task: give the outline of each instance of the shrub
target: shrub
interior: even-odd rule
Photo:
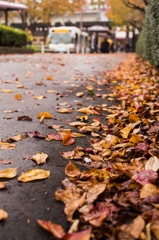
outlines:
[[[0,25],[0,46],[17,47],[22,47],[26,45],[27,43],[27,35],[25,31],[19,30],[15,30],[15,29],[4,25]]]
[[[152,65],[159,66],[159,9],[159,1],[157,0],[149,0],[148,8],[147,9],[142,32],[141,32],[137,43],[137,47],[136,50],[138,55],[149,61]]]

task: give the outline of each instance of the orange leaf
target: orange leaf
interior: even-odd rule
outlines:
[[[61,113],[71,113],[73,112],[69,109],[63,108],[61,110],[60,108],[58,112]]]
[[[52,80],[54,78],[52,76],[48,76],[47,75],[46,80]]]
[[[78,177],[82,174],[81,173],[77,167],[73,164],[72,164],[71,160],[67,166],[66,166],[65,170],[65,174],[69,177]]]
[[[46,118],[52,118],[52,115],[48,112],[42,112],[38,114],[37,117],[37,118],[41,118],[43,116]]]
[[[62,239],[65,234],[64,230],[63,229],[60,225],[54,224],[52,222],[48,221],[49,222],[41,220],[37,220],[37,222],[40,226],[54,235],[56,239]]]
[[[132,114],[129,118],[129,122],[131,123],[135,123],[140,120],[140,119],[137,114]]]
[[[22,99],[22,96],[19,94],[18,94],[14,96],[14,99],[18,100]]]
[[[69,145],[73,144],[75,140],[73,140],[75,139],[71,137],[71,134],[68,134],[63,137],[63,141],[62,145]]]
[[[131,137],[129,142],[136,143],[145,141],[139,136],[140,135],[135,134],[133,134],[132,137]]]

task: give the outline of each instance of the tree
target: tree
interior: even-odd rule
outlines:
[[[148,5],[148,0],[140,0],[136,1],[132,0],[122,0],[122,1],[125,5],[126,7],[140,11],[142,14],[145,14],[146,8],[144,7]]]
[[[142,24],[144,16],[143,11],[141,11],[138,9],[131,7],[126,6],[127,2],[125,5],[126,0],[108,0],[107,3],[109,7],[110,5],[110,9],[107,14],[108,18],[113,21],[112,24],[116,26],[127,26],[128,29],[129,27],[130,26],[131,26],[138,29],[140,32],[142,28]],[[138,7],[143,8],[146,6],[143,4],[143,0],[138,0]],[[133,2],[131,2],[132,5],[130,6],[133,6]]]
[[[56,16],[61,16],[67,13],[68,14],[72,13],[76,10],[80,9],[80,1],[78,0],[33,0],[19,0],[19,2],[28,6],[28,10],[26,11],[20,11],[19,13],[22,20],[22,23],[27,23],[32,24],[39,21],[44,22],[48,22],[50,23],[53,17]],[[15,2],[17,1],[15,0],[10,0]]]

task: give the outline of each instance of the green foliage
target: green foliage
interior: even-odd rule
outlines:
[[[159,10],[158,12],[159,6],[159,1],[157,0],[149,0],[149,4],[147,10],[145,18],[144,23],[143,29],[141,33],[138,41],[136,50],[138,55],[149,61],[152,65],[159,66]]]
[[[19,30],[15,30],[15,29],[4,25],[0,25],[0,46],[17,47],[22,47],[26,45],[27,43],[27,35],[25,31]]]

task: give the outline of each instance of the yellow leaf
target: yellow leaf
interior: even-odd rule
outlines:
[[[141,88],[140,87],[139,85],[134,85],[133,89],[134,87],[134,90]]]
[[[49,177],[50,175],[50,171],[46,171],[42,169],[32,169],[30,170],[29,170],[23,174],[19,176],[18,181],[26,182],[36,180],[44,179]]]
[[[86,123],[81,122],[77,121],[75,122],[69,123],[70,126],[76,126],[74,127],[81,126],[88,126],[88,124]]]
[[[1,92],[6,93],[12,93],[13,91],[14,90],[6,89],[1,89]]]
[[[136,143],[144,141],[139,135],[135,134],[133,134],[132,137],[131,137],[129,142]]]
[[[43,96],[42,95],[40,96],[35,96],[33,97],[37,100],[39,100],[43,99]]]
[[[20,94],[18,94],[14,96],[14,99],[18,100],[23,98],[22,97]]]
[[[148,196],[151,197],[155,195],[158,195],[159,193],[159,187],[155,185],[151,184],[145,184],[142,188],[140,192],[140,198],[142,199],[148,197]]]
[[[48,158],[48,155],[43,153],[36,153],[36,155],[33,155],[32,158],[34,160],[38,163],[36,164],[42,164],[46,163],[46,159]]]
[[[82,120],[80,121],[87,121],[88,120],[88,116],[86,115],[87,116],[81,116],[75,118]]]
[[[0,149],[15,149],[16,147],[16,145],[15,144],[11,144],[6,142],[0,142]]]
[[[40,113],[35,117],[40,118],[43,116],[45,116],[45,118],[52,118],[52,115],[48,112],[42,112]]]
[[[123,138],[128,138],[129,134],[132,129],[132,127],[130,123],[129,126],[128,124],[125,128],[121,130],[121,134]]]
[[[65,84],[69,84],[71,82],[69,81],[64,81]]]
[[[56,93],[56,91],[54,90],[46,90],[47,93]]]
[[[10,168],[8,169],[7,169],[0,171],[0,178],[14,178],[17,174],[17,168]]]
[[[18,85],[17,88],[24,88],[24,85]]]
[[[0,220],[4,220],[8,218],[8,213],[2,209],[0,209]]]
[[[6,141],[17,141],[15,142],[22,140],[20,139],[25,138],[22,134],[18,134],[20,135],[17,135],[13,137],[7,138]]]
[[[140,120],[139,116],[136,114],[132,114],[129,118],[129,122],[132,123],[134,123]]]
[[[72,113],[72,111],[70,109],[62,108],[61,109],[60,108],[58,112],[61,113]]]
[[[79,112],[80,112],[88,114],[94,114],[93,111],[88,108],[82,108],[76,111]]]
[[[79,92],[75,94],[77,95],[75,96],[79,97],[83,96],[84,93],[83,92]]]

